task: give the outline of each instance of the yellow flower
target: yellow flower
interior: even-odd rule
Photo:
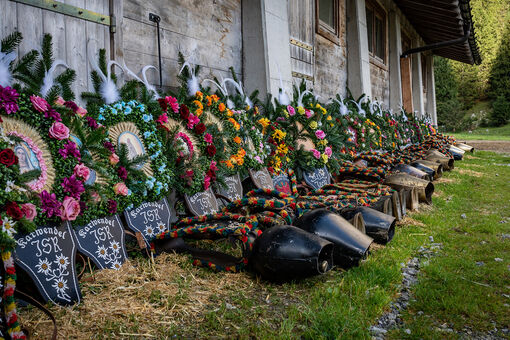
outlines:
[[[213,94],[212,96],[211,94],[211,97],[215,103],[218,102],[219,98],[217,95]]]
[[[233,112],[229,109],[227,107],[227,115],[228,117],[232,117],[233,116]]]
[[[277,152],[281,154],[287,154],[288,152],[288,147],[284,144],[279,144],[277,148]]]
[[[331,121],[332,119],[333,118],[329,115],[328,114],[327,121]]]
[[[309,123],[309,127],[315,130],[316,128],[317,130],[318,125],[316,121],[312,121]]]
[[[321,157],[322,162],[325,164],[328,162],[328,156],[326,154],[322,154]]]
[[[259,110],[257,106],[255,106],[254,111],[255,109],[255,114],[259,114]]]
[[[286,133],[281,130],[277,129],[276,129],[273,134],[272,137],[276,140],[281,141],[286,137]]]
[[[320,140],[318,143],[318,145],[323,145],[323,146],[327,145],[328,142],[327,139],[322,139],[324,140]]]
[[[203,111],[202,109],[197,109],[195,112],[196,116],[199,117],[202,115]]]
[[[196,108],[203,109],[203,106],[201,102],[197,100],[194,100],[193,103],[194,104],[198,107]]]
[[[195,96],[198,98],[199,98],[200,102],[203,98],[203,93],[199,91],[197,91]]]
[[[299,114],[303,115],[305,114],[305,110],[302,106],[298,106],[297,109]]]
[[[270,123],[269,119],[265,118],[262,118],[257,121],[263,128],[266,128]]]
[[[226,108],[225,104],[224,103],[220,103],[218,107],[218,109],[220,112],[224,112]]]

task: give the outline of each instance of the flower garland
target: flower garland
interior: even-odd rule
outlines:
[[[12,255],[12,249],[2,248],[0,251],[5,271],[4,289],[3,300],[4,298],[3,307],[3,311],[6,318],[7,328],[7,332],[11,339],[26,339],[26,335],[22,331],[18,319],[14,294],[16,286],[16,272],[14,262]]]
[[[161,199],[168,191],[171,186],[174,173],[170,163],[162,151],[163,145],[157,126],[157,122],[144,105],[133,100],[128,102],[119,102],[112,105],[105,105],[100,108],[96,120],[108,129],[108,137],[104,143],[104,148],[108,150],[110,169],[108,204],[109,213],[114,213],[118,210],[129,209],[140,204],[144,201],[155,201]],[[125,145],[127,150],[127,160],[121,160],[119,156],[122,151],[121,145]],[[145,157],[144,161],[128,165],[129,162],[141,157]]]
[[[203,100],[210,104],[217,103],[218,110],[224,106],[217,96],[211,96],[206,100],[201,92],[197,92],[195,97],[191,99],[190,106],[183,104],[179,104],[175,97],[169,96],[158,100],[162,111],[157,120],[159,129],[166,134],[163,138],[166,142],[163,150],[168,160],[176,164],[175,175],[181,181],[176,181],[174,185],[178,192],[192,194],[206,190],[216,181],[219,168],[224,157],[223,148],[215,146],[222,142],[212,136],[222,135],[215,127],[207,126],[201,120],[204,110]],[[187,149],[186,153],[180,149],[178,142]]]
[[[271,151],[270,152],[267,159],[267,165],[269,172],[273,175],[277,175],[289,168],[291,168],[292,160],[290,157],[294,149],[290,136],[287,132],[283,130],[281,125],[276,122],[269,122],[268,118],[263,118],[258,122],[265,125],[264,129],[266,136],[266,142],[269,146]]]
[[[31,190],[30,203],[36,206],[35,223],[40,226],[49,222],[72,221],[79,223],[84,223],[96,217],[98,212],[92,204],[85,203],[90,196],[92,187],[85,184],[86,180],[86,175],[90,170],[81,163],[81,154],[75,142],[71,139],[69,127],[64,124],[60,113],[41,97],[28,95],[11,90],[11,101],[7,100],[9,104],[9,110],[5,109],[5,100],[0,105],[4,108],[4,112],[0,112],[7,115],[10,130],[5,133],[18,138],[19,152],[23,157],[23,164],[20,166],[25,173],[33,168],[40,171],[39,177],[28,185]],[[33,128],[37,131],[36,135],[49,150],[45,154],[29,134]],[[18,128],[23,129],[23,123],[30,127],[18,132]],[[60,112],[68,112],[68,108],[61,108]],[[32,166],[27,166],[29,161]]]

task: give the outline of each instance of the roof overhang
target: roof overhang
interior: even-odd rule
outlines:
[[[403,13],[427,45],[463,38],[468,28],[470,32],[469,37],[465,42],[432,50],[435,54],[450,59],[469,64],[478,64],[482,61],[480,55],[477,45],[470,8],[469,0],[394,0]]]

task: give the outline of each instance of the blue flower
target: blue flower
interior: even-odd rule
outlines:
[[[153,120],[153,116],[150,114],[144,114],[142,117],[142,118],[145,122],[149,122]]]
[[[130,196],[132,193],[133,192],[129,189],[128,188],[128,192],[127,196]]]
[[[127,106],[124,111],[125,116],[126,115],[128,115],[132,112],[132,108],[128,106]]]
[[[117,103],[113,105],[114,108],[118,110],[121,110],[122,109],[122,105],[121,103]]]
[[[111,114],[116,115],[118,114],[116,113],[118,113],[116,109],[112,108],[111,109]]]
[[[151,142],[148,146],[149,149],[151,149],[155,147],[157,145],[155,143]]]
[[[132,210],[134,206],[133,207],[133,203],[132,203],[126,207],[127,212],[128,211]]]
[[[160,149],[162,147],[162,143],[159,141],[158,140],[157,144]]]
[[[151,177],[147,179],[145,183],[148,188],[151,189],[154,187],[155,179],[154,177]]]
[[[158,181],[157,183],[156,181],[156,186],[155,191],[157,195],[159,195],[161,191],[161,190],[163,187],[162,183]]]
[[[147,131],[143,133],[144,137],[144,138],[148,139],[151,135],[152,136],[153,133],[151,131]]]
[[[128,102],[128,106],[129,105],[132,107],[136,106],[137,102],[134,100],[132,100]]]
[[[104,107],[101,107],[99,110],[100,113],[104,113],[104,109],[105,111]]]
[[[158,169],[159,172],[163,172],[166,168],[166,164],[162,164]]]
[[[161,152],[160,150],[157,150],[150,158],[153,160],[159,156]]]
[[[105,118],[101,113],[98,117],[99,122],[100,121],[104,121],[105,119]]]
[[[145,191],[144,189],[143,196],[147,196],[148,193],[146,189]]]
[[[142,104],[138,105],[137,107],[140,111],[140,112],[144,113],[145,111],[145,106]]]

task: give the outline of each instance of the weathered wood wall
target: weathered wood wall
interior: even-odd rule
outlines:
[[[76,71],[77,77],[72,89],[77,94],[93,88],[89,76],[90,70],[87,54],[96,55],[99,48],[106,48],[109,55],[110,39],[109,27],[56,13],[27,5],[13,2],[9,0],[0,0],[0,37],[4,37],[15,30],[19,31],[23,34],[24,38],[18,49],[18,55],[22,55],[33,49],[40,50],[43,34],[50,33],[53,37],[54,57],[65,61],[69,67]],[[108,0],[65,0],[62,2],[103,14],[109,14]],[[89,45],[90,52],[86,44],[90,40],[94,41]]]
[[[242,73],[242,43],[241,20],[241,0],[235,0],[124,0],[122,30],[122,49],[127,66],[136,73],[144,66],[150,64],[158,67],[157,36],[156,25],[149,21],[149,13],[154,13],[162,17],[160,25],[163,79],[164,86],[171,87],[177,86],[178,62],[178,52],[181,51],[191,62],[201,65],[200,79],[211,78],[215,76],[230,76],[228,68],[232,66],[239,77]],[[159,83],[159,75],[154,70],[150,75],[149,80],[155,83]]]

